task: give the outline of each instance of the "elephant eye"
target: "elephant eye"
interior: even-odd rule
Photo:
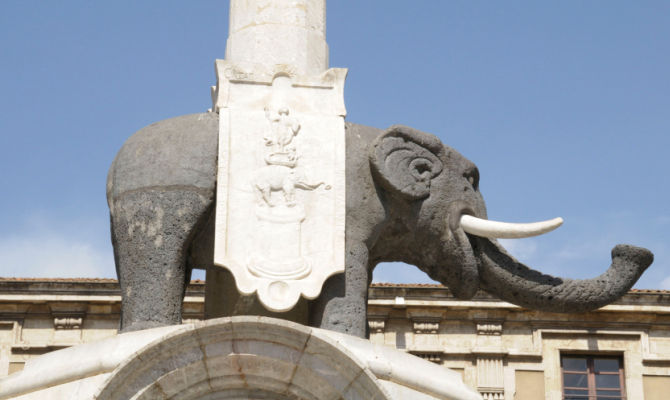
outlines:
[[[478,190],[479,178],[479,173],[477,168],[475,167],[471,167],[473,168],[468,169],[463,175],[468,181],[474,190],[476,191]]]

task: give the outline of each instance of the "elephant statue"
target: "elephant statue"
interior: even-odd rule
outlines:
[[[595,309],[615,300],[627,292],[653,260],[651,251],[628,245],[617,245],[612,251],[612,265],[606,272],[594,279],[574,280],[545,275],[520,263],[494,239],[495,233],[465,227],[465,218],[486,223],[487,211],[479,187],[479,171],[473,163],[432,135],[405,126],[392,126],[387,131],[346,122],[346,181],[345,272],[328,278],[318,298],[306,302],[304,321],[310,325],[364,337],[367,333],[366,313],[368,288],[374,267],[380,262],[399,261],[414,265],[448,287],[455,296],[468,300],[480,288],[506,301],[525,307],[556,312],[579,312]],[[116,266],[123,300],[121,330],[128,331],[180,323],[183,296],[193,268],[208,269],[207,296],[211,295],[209,277],[225,277],[231,289],[232,275],[219,274],[222,268],[212,267],[217,158],[218,114],[202,113],[177,117],[152,124],[140,130],[125,143],[112,164],[107,180],[107,193]],[[237,295],[227,309],[226,314],[251,313],[253,299]]]

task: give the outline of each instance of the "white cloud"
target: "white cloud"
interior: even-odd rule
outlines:
[[[113,277],[114,268],[113,255],[105,249],[99,249],[77,238],[58,237],[38,234],[34,236],[28,236],[6,237],[0,238],[0,276],[9,277]]]
[[[0,277],[115,277],[115,272],[112,248],[108,238],[109,227],[103,222],[95,223],[90,220],[59,222],[35,216],[26,219],[25,226],[12,233],[0,236]]]
[[[660,289],[665,290],[670,290],[670,276],[667,277],[661,281],[660,288]]]

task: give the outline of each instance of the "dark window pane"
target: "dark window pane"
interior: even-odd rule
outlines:
[[[607,390],[598,389],[597,391],[597,395],[609,396],[613,397],[617,397],[621,396],[621,393],[620,389],[616,389],[612,390],[613,389]]]
[[[620,371],[623,365],[621,358],[607,356],[603,357],[591,356],[561,356],[561,364],[563,369],[564,397],[565,400],[624,400],[624,394],[622,393]]]
[[[595,372],[619,372],[619,359],[611,359],[595,358],[594,361],[594,368]]]
[[[596,388],[620,388],[619,375],[600,375],[596,374],[595,378],[596,382]]]
[[[562,359],[563,365],[564,370],[576,371],[587,371],[587,362],[585,358],[579,358],[563,357]]]
[[[588,383],[587,374],[578,374],[564,373],[564,386],[569,387],[583,388],[587,388]]]

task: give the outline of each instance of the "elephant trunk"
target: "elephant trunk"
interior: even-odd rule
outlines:
[[[502,246],[493,239],[476,238],[479,262],[479,277],[481,288],[500,297],[502,300],[525,307],[554,312],[584,312],[599,308],[618,299],[629,290],[653,260],[653,254],[646,249],[628,245],[616,245],[612,251],[612,264],[606,272],[596,278],[584,280],[563,279],[543,274],[527,267],[508,254]]]
[[[327,184],[326,186],[324,182],[320,182],[312,184],[306,182],[300,181],[297,182],[293,185],[297,188],[305,190],[313,190],[317,189],[322,185],[325,185],[326,190],[330,190],[332,186],[328,185]]]

